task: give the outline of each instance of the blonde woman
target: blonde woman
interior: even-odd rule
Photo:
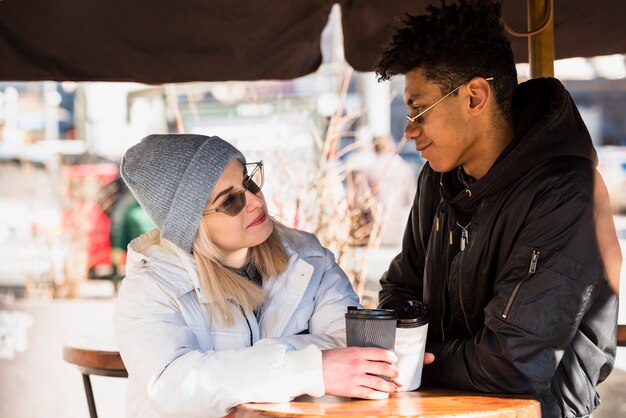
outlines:
[[[114,327],[119,349],[129,374],[126,408],[127,417],[181,416],[206,418],[224,416],[236,405],[247,402],[284,402],[303,394],[320,396],[324,394],[379,399],[396,389],[396,357],[391,351],[375,348],[344,348],[346,306],[357,305],[358,299],[344,273],[337,265],[331,252],[321,246],[314,236],[284,227],[269,216],[261,189],[263,182],[263,162],[248,163],[238,150],[220,138],[195,135],[150,135],[127,151],[121,165],[121,176],[158,228],[135,239],[128,247],[127,275],[122,284],[115,312]],[[374,375],[390,377],[390,381]]]

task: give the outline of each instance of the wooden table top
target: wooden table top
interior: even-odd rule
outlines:
[[[231,416],[235,418],[285,417],[363,417],[420,417],[424,418],[447,417],[482,417],[531,418],[541,417],[539,402],[534,399],[504,395],[496,395],[437,389],[419,389],[418,391],[393,393],[387,400],[363,400],[326,396],[319,398],[306,396],[300,397],[289,403],[270,404],[266,403],[244,404],[236,407]]]

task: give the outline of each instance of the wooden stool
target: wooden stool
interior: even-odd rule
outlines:
[[[626,325],[618,325],[617,332],[617,345],[620,346],[626,346]]]
[[[90,414],[90,418],[97,418],[95,403],[90,379],[90,375],[95,375],[127,378],[128,374],[118,351],[86,348],[77,346],[68,345],[64,345],[63,350],[63,359],[67,362],[76,365],[82,373],[83,381]]]

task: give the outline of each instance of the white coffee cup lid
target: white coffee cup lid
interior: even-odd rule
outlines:
[[[428,323],[429,323],[430,318],[430,314],[426,314],[426,315],[417,318],[403,319],[398,319],[397,323],[397,327],[402,328],[412,328],[419,327]]]

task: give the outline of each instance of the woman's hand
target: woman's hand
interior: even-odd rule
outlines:
[[[380,348],[368,347],[350,347],[322,350],[322,359],[323,375],[326,393],[331,395],[349,397],[355,397],[369,399],[384,399],[388,397],[388,392],[396,391],[397,385],[393,379],[397,378],[398,372],[395,365],[398,357],[391,351]],[[376,375],[386,376],[392,379],[391,383]]]

